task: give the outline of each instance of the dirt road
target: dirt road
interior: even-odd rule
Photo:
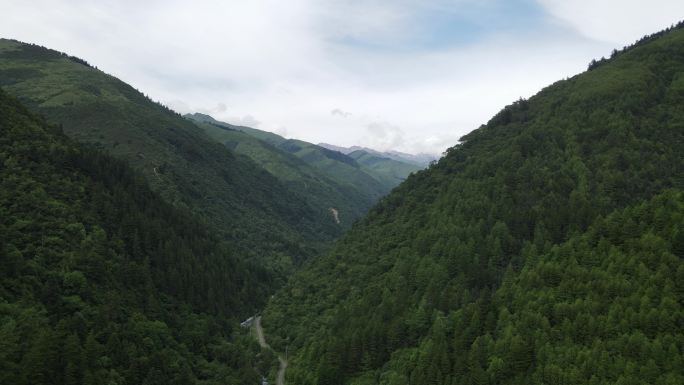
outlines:
[[[258,342],[262,348],[273,350],[268,344],[265,339],[264,333],[261,324],[261,316],[257,316],[255,320],[255,328]],[[284,379],[285,373],[288,363],[281,355],[278,355],[278,359],[280,364],[276,380],[276,385],[285,385]]]

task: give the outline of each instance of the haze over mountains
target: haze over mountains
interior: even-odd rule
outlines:
[[[360,146],[342,147],[324,143],[318,143],[319,146],[340,152],[348,155],[355,152],[360,151],[366,152],[374,155],[408,163],[427,166],[431,162],[438,159],[438,156],[427,154],[409,154],[397,151],[390,150],[386,151],[380,151]]]
[[[684,384],[684,71],[684,22],[589,64],[588,71],[550,85],[531,98],[517,100],[449,148],[438,162],[430,156],[310,143],[250,127],[231,125],[199,112],[182,116],[82,59],[35,45],[0,38],[0,384],[254,384],[284,376],[285,383],[334,385],[467,384]],[[259,329],[257,342],[249,328],[255,314]]]
[[[291,178],[296,173],[291,170],[278,169],[274,167],[282,167],[284,163],[272,160],[274,156],[288,157],[291,163],[297,159],[315,169],[319,175],[313,179],[321,180],[325,178],[331,179],[338,184],[337,189],[346,189],[343,194],[353,201],[365,203],[361,210],[366,209],[380,197],[384,195],[414,172],[426,167],[428,164],[420,165],[408,160],[397,160],[374,155],[379,153],[372,150],[345,153],[296,139],[287,139],[276,134],[244,126],[236,126],[217,121],[208,115],[196,113],[184,115],[189,119],[198,123],[211,136],[233,150],[251,158],[278,177],[294,182],[305,183],[305,188],[309,188],[310,180]],[[243,133],[263,143],[257,151],[255,146],[246,147],[245,143],[249,141],[245,136],[238,133]],[[357,208],[345,207],[341,212],[351,212],[351,215],[344,214],[353,220],[359,216]],[[274,152],[279,155],[268,155],[266,151]]]

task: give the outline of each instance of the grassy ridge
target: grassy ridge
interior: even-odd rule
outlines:
[[[362,158],[360,152],[353,157],[318,145],[295,139],[288,139],[272,133],[248,127],[236,126],[216,121],[208,115],[200,114],[185,115],[191,119],[202,122],[213,123],[215,127],[223,127],[243,132],[267,143],[280,150],[300,159],[349,192],[357,199],[365,204],[373,203],[393,189],[412,172],[422,168],[419,166],[411,165],[389,159],[372,157]]]
[[[371,205],[376,201],[375,197],[362,194],[356,186],[336,182],[334,175],[330,175],[309,164],[295,155],[281,149],[272,144],[237,129],[233,129],[226,125],[197,121],[197,125],[205,130],[210,137],[223,144],[233,152],[247,156],[276,177],[290,189],[306,199],[323,217],[328,216],[333,221],[329,208],[335,208],[340,214],[340,224],[343,229],[348,229],[355,220],[362,216]]]

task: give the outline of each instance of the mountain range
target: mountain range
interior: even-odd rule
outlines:
[[[249,384],[284,375],[286,383],[331,385],[468,384],[684,384],[684,61],[684,22],[590,63],[587,71],[548,86],[530,98],[514,101],[446,151],[441,159],[304,142],[253,128],[226,124],[201,113],[182,116],[80,59],[41,46],[0,39],[0,384]],[[258,339],[246,327],[255,322]]]
[[[349,155],[356,152],[362,151],[382,158],[392,159],[400,162],[414,164],[420,166],[427,167],[430,163],[439,159],[439,156],[425,153],[411,154],[393,150],[384,151],[380,151],[365,147],[357,146],[345,147],[324,143],[318,143],[319,146]]]
[[[337,150],[295,139],[287,139],[276,134],[248,127],[231,125],[223,122],[219,122],[207,115],[197,113],[185,115],[187,118],[199,123],[209,123],[202,126],[208,134],[235,151],[249,156],[263,166],[282,163],[269,161],[267,156],[263,153],[257,156],[252,146],[252,151],[245,151],[241,145],[242,141],[227,137],[229,133],[237,131],[247,134],[269,145],[280,153],[284,152],[316,169],[324,176],[331,178],[341,186],[356,190],[357,200],[373,203],[380,197],[386,194],[405,179],[413,172],[425,168],[427,164],[421,165],[407,159],[392,159],[376,151],[368,149],[343,153]],[[281,174],[283,170],[273,173],[277,176]]]
[[[0,43],[0,137],[1,209],[0,336],[0,382],[16,384],[189,383],[255,383],[276,359],[237,328],[238,321],[257,311],[299,264],[322,252],[384,194],[400,182],[388,184],[367,173],[350,157],[314,146],[305,160],[252,135],[227,130],[240,145],[229,145],[204,123],[183,117],[84,60],[40,46],[2,39]],[[327,158],[314,161],[321,153]]]
[[[409,167],[397,174],[393,169],[391,176],[365,169],[351,158],[302,141],[288,140],[273,134],[241,126],[252,137],[240,136],[241,146],[231,145],[231,152],[219,145],[228,139],[216,137],[232,132],[219,129],[216,121],[213,125],[201,124],[214,119],[197,114],[191,119],[187,119],[148,98],[125,83],[90,66],[86,61],[46,48],[4,39],[0,41],[0,85],[34,111],[43,115],[52,123],[59,124],[67,135],[80,142],[103,150],[133,166],[164,199],[180,208],[192,211],[232,243],[240,253],[267,265],[281,282],[297,264],[322,251],[374,203],[418,167]],[[257,157],[253,150],[258,147],[263,150]],[[240,151],[250,145],[253,151]],[[279,169],[264,164],[276,164]]]

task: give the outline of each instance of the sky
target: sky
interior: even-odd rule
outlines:
[[[684,19],[684,0],[246,0],[143,0],[0,0],[0,36],[43,45],[84,59],[180,113],[203,112],[230,123],[241,124],[316,143],[323,142],[344,146],[360,145],[383,150],[438,154],[457,143],[459,138],[488,121],[499,109],[522,97],[526,99],[553,82],[585,71],[588,62]]]

